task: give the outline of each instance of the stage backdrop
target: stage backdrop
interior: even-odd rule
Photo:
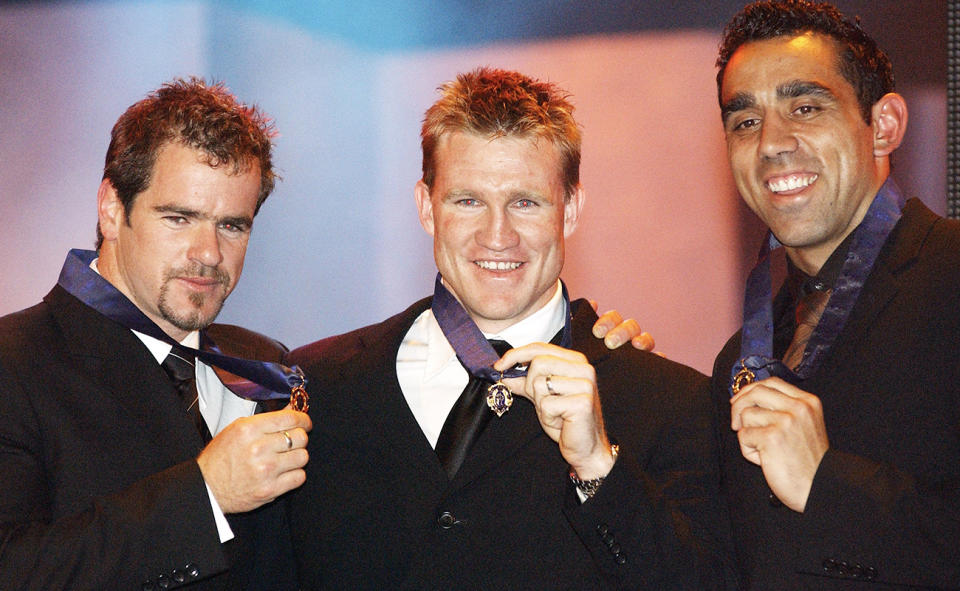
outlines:
[[[595,2],[357,2],[194,2],[0,2],[0,249],[0,314],[35,304],[52,285],[68,248],[93,246],[96,194],[111,126],[123,109],[166,80],[195,74],[224,82],[244,100],[257,103],[275,118],[278,131],[276,160],[283,178],[257,218],[243,278],[220,318],[266,332],[294,346],[383,319],[430,292],[435,271],[430,240],[417,223],[412,192],[420,173],[419,124],[440,83],[481,64],[513,69],[556,82],[572,93],[584,131],[582,178],[588,197],[583,223],[570,242],[564,277],[574,295],[589,296],[639,319],[668,356],[709,372],[714,354],[739,323],[742,284],[761,232],[736,195],[728,172],[716,100],[714,59],[722,25],[740,2]],[[840,7],[864,14],[864,22],[891,50],[911,111],[908,142],[894,163],[906,189],[943,213],[945,164],[945,1],[845,2]]]

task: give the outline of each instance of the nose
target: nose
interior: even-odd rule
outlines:
[[[482,226],[477,233],[477,242],[484,247],[496,251],[503,251],[515,246],[519,243],[519,235],[514,226],[514,221],[507,210],[500,208],[491,208],[491,210],[483,216]]]
[[[198,262],[207,267],[216,267],[223,259],[220,242],[220,237],[216,225],[211,223],[199,223],[194,230],[189,252],[189,258],[194,261]]]
[[[772,114],[765,117],[761,125],[759,149],[761,156],[766,159],[776,159],[793,152],[797,149],[798,143],[790,121],[785,119],[777,114]]]

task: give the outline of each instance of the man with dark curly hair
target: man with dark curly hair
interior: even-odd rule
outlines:
[[[890,155],[901,143],[907,124],[907,105],[894,90],[891,63],[870,36],[832,6],[800,0],[751,3],[727,25],[718,61],[717,87],[731,170],[742,198],[770,229],[759,262],[747,281],[743,328],[727,344],[715,363],[712,391],[721,416],[730,421],[723,442],[723,474],[741,586],[746,589],[951,588],[960,586],[960,224],[936,216],[917,199],[905,200],[890,174]],[[788,279],[772,298],[769,260],[781,246],[787,257]]]
[[[169,82],[128,109],[114,126],[98,195],[97,251],[70,250],[58,283],[38,305],[0,319],[0,587],[46,591],[62,589],[167,589],[189,584],[191,589],[295,589],[282,507],[269,501],[303,482],[309,417],[279,405],[270,391],[216,372],[224,363],[235,363],[230,372],[247,374],[251,368],[286,376],[283,366],[249,361],[279,362],[285,349],[269,338],[237,327],[211,324],[239,278],[255,214],[274,186],[271,152],[272,124],[256,109],[241,104],[224,87],[194,79]]]

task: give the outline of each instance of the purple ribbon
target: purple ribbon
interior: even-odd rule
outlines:
[[[502,377],[507,378],[521,377],[526,375],[526,368],[515,367],[507,370],[501,376],[501,372],[494,370],[492,366],[500,357],[493,348],[459,302],[444,286],[439,272],[436,278],[432,309],[435,317],[444,335],[454,350],[458,359],[471,375],[490,382],[498,382]],[[561,282],[565,311],[565,321],[559,345],[568,349],[572,343],[571,312],[568,293],[565,285]]]
[[[779,377],[796,386],[814,373],[844,326],[870,273],[883,245],[900,218],[905,201],[900,190],[892,178],[888,178],[878,192],[859,226],[854,230],[848,253],[825,309],[807,344],[803,359],[794,371],[773,356],[773,323],[771,274],[769,257],[772,251],[783,246],[770,231],[762,244],[756,265],[748,276],[744,304],[741,354],[731,373],[731,394],[733,377],[743,369],[751,371],[757,381],[773,376]]]
[[[188,351],[204,362],[247,380],[231,381],[225,384],[233,392],[242,398],[259,401],[290,398],[292,388],[305,387],[306,381],[300,369],[296,366],[290,368],[278,363],[249,360],[223,355],[209,337],[201,330],[201,341],[205,350],[192,349],[179,344],[162,330],[111,283],[90,268],[91,262],[98,256],[96,252],[73,248],[67,256],[58,281],[59,285],[76,298],[102,315],[126,327]]]

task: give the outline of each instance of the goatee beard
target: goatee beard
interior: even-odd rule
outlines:
[[[172,269],[165,274],[158,301],[158,310],[163,318],[172,325],[182,330],[193,331],[204,328],[213,322],[225,302],[230,281],[229,275],[217,267],[197,266],[199,267]],[[193,277],[214,277],[223,290],[221,292],[209,295],[198,293],[190,293],[188,299],[193,308],[188,310],[176,308],[169,303],[169,293],[171,282],[182,276]],[[205,314],[203,310],[205,304],[212,298],[216,298],[220,293],[224,294],[216,302],[215,308],[209,313]]]

